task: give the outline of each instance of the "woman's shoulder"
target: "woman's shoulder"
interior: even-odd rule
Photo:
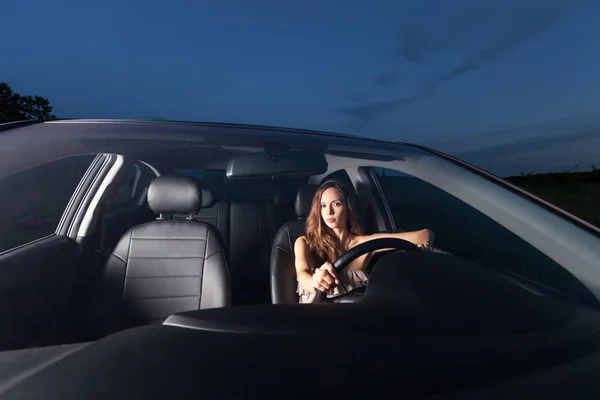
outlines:
[[[308,241],[306,237],[307,236],[301,236],[297,238],[294,244],[295,251],[308,248]]]
[[[372,240],[371,235],[354,235],[352,239],[352,247],[359,245],[366,242],[370,240]]]
[[[303,236],[300,236],[296,239],[295,244],[304,243],[302,244],[307,244],[308,242],[307,238],[304,234]]]
[[[301,236],[296,239],[296,240],[294,244],[294,252],[295,256],[301,256],[308,259],[312,259],[313,256],[307,239],[306,236]]]

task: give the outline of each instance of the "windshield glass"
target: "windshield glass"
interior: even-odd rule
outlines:
[[[517,300],[510,293],[527,296],[532,301],[564,301],[597,309],[600,290],[598,268],[600,232],[590,225],[460,161],[417,146],[324,133],[221,124],[111,121],[53,121],[13,127],[0,133],[0,202],[0,271],[4,276],[3,294],[13,306],[5,310],[6,316],[19,315],[9,330],[0,330],[0,348],[15,349],[45,344],[92,341],[130,327],[165,323],[170,316],[188,311],[258,305],[333,302],[359,302],[369,296],[369,284],[381,269],[408,275],[401,279],[379,280],[379,290],[389,283],[386,297],[414,293],[423,302],[440,291],[426,289],[434,284],[453,292],[442,296],[458,301],[457,293],[488,298],[498,310],[513,309]],[[342,263],[331,278],[328,282],[324,271]],[[428,321],[446,312],[432,309]],[[510,331],[513,322],[494,322]],[[66,333],[52,334],[56,322]],[[413,289],[403,287],[415,278]],[[427,270],[439,268],[434,278]],[[497,293],[489,299],[487,287]],[[53,318],[61,312],[65,320]]]
[[[270,236],[287,219],[294,219],[294,201],[301,186],[334,178],[355,187],[347,172],[356,168],[372,170],[383,200],[389,209],[389,225],[376,222],[381,216],[367,206],[360,217],[370,233],[389,230],[412,231],[427,228],[435,232],[437,248],[478,264],[510,273],[562,292],[577,291],[577,282],[567,270],[510,229],[484,213],[484,209],[472,202],[473,196],[463,196],[452,187],[436,187],[434,178],[440,179],[443,168],[433,170],[433,175],[423,174],[424,166],[439,159],[416,147],[363,141],[357,139],[312,135],[289,136],[277,143],[297,151],[319,148],[329,164],[327,173],[319,176],[266,176],[249,179],[230,179],[227,175],[227,164],[234,158],[263,153],[266,148],[259,143],[272,143],[277,134],[267,131],[243,137],[231,129],[212,133],[189,130],[178,135],[177,130],[142,126],[136,129],[146,132],[155,128],[155,139],[131,139],[140,136],[134,129],[120,131],[119,125],[109,125],[105,130],[98,130],[92,125],[93,136],[106,138],[98,141],[85,132],[64,134],[62,123],[43,126],[33,126],[19,130],[19,135],[11,135],[14,148],[31,155],[30,161],[33,165],[2,180],[5,205],[5,209],[13,209],[15,213],[5,214],[5,226],[12,226],[19,235],[8,234],[1,244],[6,250],[29,239],[51,233],[57,226],[70,194],[93,157],[93,151],[101,150],[123,155],[136,163],[110,202],[111,214],[146,203],[145,195],[157,172],[161,175],[178,175],[192,178],[204,189],[210,191],[211,201],[206,206],[219,212],[219,202],[253,204],[275,204],[274,218],[282,218],[271,229]],[[50,155],[42,149],[33,154],[27,136],[52,132],[53,140],[60,142],[63,153]],[[19,197],[7,189],[17,185],[34,188],[44,194],[43,198],[34,196],[23,190]],[[232,253],[230,257],[266,256],[269,242],[264,249],[250,248],[248,252]],[[34,183],[56,181],[62,182],[65,188],[53,185],[47,189]],[[238,226],[236,218],[229,209],[227,226]],[[108,249],[115,245],[119,236],[105,237]],[[5,173],[17,164],[14,159],[6,160]],[[71,171],[73,178],[62,176],[64,165],[73,165],[63,171]],[[83,143],[88,151],[86,155],[76,153]],[[259,210],[249,210],[249,214],[264,212]],[[171,136],[173,140],[165,140],[161,135]],[[49,156],[48,161],[42,162],[44,155]]]

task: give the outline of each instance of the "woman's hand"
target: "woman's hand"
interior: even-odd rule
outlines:
[[[432,246],[435,240],[435,235],[432,230],[426,229],[425,229],[418,232],[417,242],[417,246],[423,250],[428,251],[433,251]]]
[[[331,288],[338,284],[339,284],[335,270],[332,264],[328,262],[326,262],[316,269],[312,277],[312,283],[315,289],[322,290],[320,291],[327,292]]]

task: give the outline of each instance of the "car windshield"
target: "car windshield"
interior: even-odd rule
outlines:
[[[241,2],[109,2],[12,2],[2,8],[0,88],[0,300],[11,307],[0,309],[0,321],[10,321],[10,329],[0,329],[0,350],[90,341],[133,327],[164,323],[171,315],[214,308],[331,303],[358,303],[368,298],[372,275],[399,260],[420,259],[412,265],[460,265],[455,270],[472,271],[451,282],[456,292],[510,284],[538,297],[600,310],[600,126],[598,78],[600,49],[591,38],[600,36],[600,3],[559,0],[373,2],[351,0],[345,3]]]
[[[594,226],[486,172],[447,155],[417,146],[327,133],[224,124],[72,120],[12,126],[1,134],[0,184],[0,271],[6,271],[8,296],[12,299],[20,319],[13,331],[0,332],[6,350],[41,344],[96,340],[129,327],[168,322],[169,317],[186,311],[216,308],[313,302],[358,302],[364,294],[371,276],[390,260],[390,249],[371,250],[363,265],[340,269],[341,285],[328,289],[324,300],[306,292],[297,245],[309,227],[308,221],[318,185],[333,180],[343,186],[362,233],[355,235],[367,245],[376,245],[378,239],[402,239],[401,251],[430,251],[474,270],[459,281],[465,291],[488,285],[478,281],[482,272],[534,293],[596,308],[600,294],[597,267],[600,232]],[[48,316],[34,322],[49,328],[58,322],[61,331],[30,329],[37,306],[42,304]],[[341,255],[366,248],[351,244]],[[64,316],[60,323],[50,317],[58,312]],[[319,267],[311,260],[308,268]]]
[[[296,218],[293,209],[297,191],[302,185],[334,178],[355,187],[349,175],[357,168],[371,171],[389,212],[389,221],[382,224],[380,215],[368,203],[361,217],[371,233],[388,230],[411,231],[427,228],[436,233],[436,245],[439,249],[484,266],[508,272],[563,292],[576,290],[577,280],[564,268],[530,243],[486,213],[466,196],[457,195],[453,187],[437,187],[435,178],[442,170],[434,171],[432,177],[415,167],[429,160],[439,162],[432,154],[416,147],[332,136],[302,134],[283,136],[268,130],[240,136],[234,128],[219,136],[213,132],[189,135],[189,127],[179,127],[182,136],[172,130],[167,141],[160,136],[171,130],[164,126],[148,126],[141,129],[147,137],[142,139],[126,125],[109,125],[114,131],[102,131],[95,129],[75,137],[65,131],[69,124],[54,124],[45,126],[33,126],[3,139],[18,148],[27,149],[32,164],[40,164],[20,172],[22,157],[5,158],[3,170],[14,172],[1,180],[3,207],[13,212],[4,214],[4,226],[13,228],[3,230],[2,250],[9,249],[30,239],[52,233],[57,225],[74,187],[94,157],[93,153],[70,155],[82,142],[91,150],[100,149],[126,155],[132,165],[130,174],[110,202],[109,215],[146,203],[145,195],[156,171],[163,175],[180,175],[190,177],[211,193],[212,201],[209,207],[218,211],[219,203],[267,205],[276,212],[266,233],[262,248],[250,245],[237,254],[233,245],[231,257],[257,260],[268,256],[271,237],[284,222]],[[280,144],[295,151],[317,149],[328,158],[329,168],[324,174],[310,176],[266,176],[249,179],[233,179],[227,176],[227,164],[231,159],[264,152],[266,147],[260,143],[269,143],[277,137]],[[30,140],[27,135],[37,135],[41,132],[51,132],[52,140],[62,143],[63,154],[49,154],[45,148],[35,149],[26,147]],[[231,209],[227,218],[229,226],[239,226]],[[117,234],[106,239],[109,250],[119,238]],[[260,221],[262,209],[250,210]],[[208,217],[218,227],[220,217]],[[28,189],[44,195],[42,199]],[[49,157],[48,162],[39,162],[45,156]],[[233,232],[225,232],[224,236],[233,236]],[[263,221],[262,229],[269,225]]]

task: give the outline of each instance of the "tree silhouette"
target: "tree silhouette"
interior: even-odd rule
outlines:
[[[0,123],[12,122],[26,120],[41,120],[54,119],[57,117],[52,114],[52,107],[48,99],[37,95],[33,96],[28,95],[24,96],[14,92],[10,86],[4,82],[0,82]]]
[[[592,164],[591,167],[592,171],[596,171],[597,169],[596,165],[594,164]]]

